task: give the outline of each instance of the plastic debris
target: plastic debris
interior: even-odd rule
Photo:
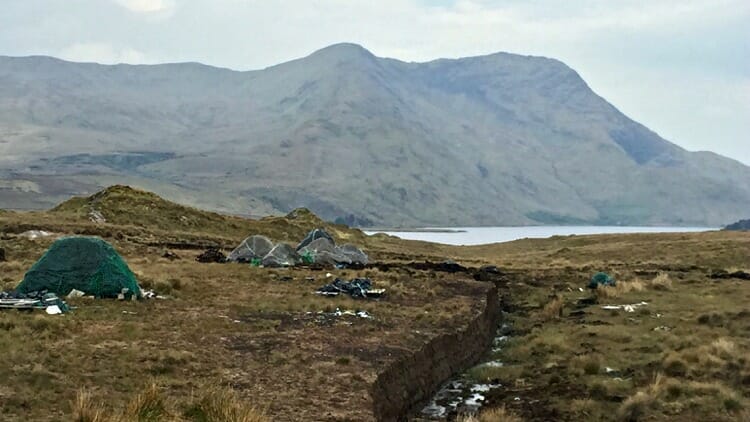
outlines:
[[[16,291],[10,292],[0,292],[0,309],[47,309],[52,308],[48,313],[54,312],[55,314],[64,313],[70,309],[68,305],[56,295],[45,290],[26,293],[21,293]]]
[[[372,289],[372,283],[370,279],[366,278],[356,278],[348,282],[338,278],[336,278],[333,282],[322,287],[317,290],[317,293],[326,296],[337,296],[340,294],[347,294],[354,298],[368,298],[379,297],[383,295],[385,291],[384,289]]]
[[[158,295],[155,291],[151,290],[142,290],[142,297],[145,299],[168,299],[168,296]]]
[[[52,315],[62,314],[63,313],[59,306],[55,305],[53,305],[46,308],[46,313]]]
[[[68,292],[67,298],[76,298],[85,296],[85,292],[76,289],[72,289],[70,292],[69,294]]]
[[[640,302],[640,303],[621,305],[605,305],[600,308],[607,310],[623,310],[629,313],[635,312],[637,308],[648,305],[648,302]]]

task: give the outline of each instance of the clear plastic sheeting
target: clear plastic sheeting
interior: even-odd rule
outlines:
[[[314,241],[318,239],[328,239],[331,243],[336,244],[333,238],[328,232],[321,228],[316,228],[308,233],[308,234],[299,244],[296,249],[298,251],[310,244]]]
[[[255,259],[261,259],[267,255],[274,247],[273,242],[267,237],[260,235],[254,235],[247,238],[236,248],[231,252],[227,258],[227,261],[233,262],[248,263]]]
[[[301,258],[293,247],[284,243],[278,243],[262,260],[262,265],[266,267],[290,267],[295,266],[301,263]]]

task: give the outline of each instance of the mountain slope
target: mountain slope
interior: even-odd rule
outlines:
[[[357,45],[339,43],[297,60],[258,71],[238,72],[191,63],[150,66],[77,64],[44,57],[0,58],[0,207],[37,207],[71,193],[87,193],[114,182],[135,184],[172,198],[204,207],[240,213],[284,212],[304,205],[325,218],[360,224],[415,225],[481,225],[558,223],[665,224],[723,224],[741,218],[750,204],[750,168],[711,153],[689,153],[630,119],[593,92],[576,72],[557,60],[500,53],[482,57],[414,63],[379,58]]]

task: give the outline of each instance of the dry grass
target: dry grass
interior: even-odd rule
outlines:
[[[203,397],[194,405],[190,407],[186,413],[193,420],[204,420],[208,422],[270,422],[270,419],[266,415],[266,411],[247,404],[232,390],[228,388],[216,387],[211,387],[205,392]]]
[[[0,414],[7,420],[69,420],[74,412],[54,404],[71,402],[81,420],[118,420],[140,390],[140,405],[132,405],[128,415],[162,413],[163,419],[197,421],[212,409],[251,406],[231,396],[274,405],[268,420],[320,420],[329,411],[348,421],[366,419],[372,414],[368,387],[381,367],[382,350],[420,348],[425,340],[412,334],[457,329],[476,306],[481,284],[455,280],[461,276],[397,270],[332,271],[338,277],[370,276],[389,296],[379,303],[322,298],[310,293],[324,281],[321,272],[295,270],[276,271],[237,265],[201,265],[193,262],[197,250],[178,250],[181,259],[172,262],[159,258],[166,244],[194,245],[209,242],[231,246],[255,230],[280,240],[297,237],[303,225],[280,221],[242,222],[241,226],[219,222],[208,231],[174,221],[163,230],[157,223],[137,224],[136,216],[126,225],[93,225],[73,214],[0,215],[0,224],[9,236],[0,238],[11,262],[0,265],[0,273],[7,284],[19,279],[50,243],[12,238],[12,233],[33,228],[100,235],[111,241],[150,285],[173,290],[174,300],[127,303],[105,301],[81,302],[73,313],[59,318],[0,311],[0,352],[5,359],[0,371]],[[480,374],[503,379],[503,396],[493,398],[532,420],[611,420],[618,412],[622,419],[644,416],[650,420],[691,420],[742,419],[750,393],[749,316],[746,311],[750,284],[733,279],[717,282],[707,277],[713,269],[746,267],[750,249],[750,234],[729,232],[710,233],[579,236],[470,247],[456,247],[404,241],[383,236],[357,238],[376,259],[391,262],[453,259],[467,265],[496,264],[508,272],[508,283],[498,285],[512,306],[507,318],[515,336],[495,356],[509,366]],[[634,313],[605,311],[595,304],[579,307],[580,291],[594,272],[605,269],[625,280],[611,294],[649,302]],[[353,319],[324,326],[305,313],[337,309],[364,309],[376,317],[372,320]],[[69,385],[88,386],[106,406],[104,419],[90,394],[77,404]],[[236,386],[232,393],[206,393],[195,380]],[[246,419],[255,413],[239,409],[215,418]],[[140,389],[152,378],[162,386],[158,394]],[[652,383],[649,375],[657,369],[670,378]],[[662,272],[655,281],[635,277]],[[656,289],[669,289],[672,282],[680,285],[664,295]],[[335,365],[344,356],[351,364]]]
[[[643,292],[646,288],[646,284],[638,278],[637,280],[619,282],[613,286],[599,286],[595,291],[596,295],[601,298],[616,298],[631,292]]]
[[[672,281],[668,273],[660,273],[653,279],[648,283],[650,288],[657,290],[672,290]]]
[[[167,398],[162,390],[155,384],[151,384],[142,391],[134,396],[124,410],[120,412],[115,409],[106,409],[103,403],[95,401],[87,390],[81,388],[72,404],[74,422],[186,422],[190,421],[199,422],[270,422],[266,412],[248,404],[243,400],[231,389],[217,386],[206,387],[196,396],[186,403],[182,403],[177,399]]]
[[[548,321],[562,317],[564,305],[564,300],[562,296],[558,296],[546,303],[540,313],[541,320]]]
[[[622,404],[618,410],[617,416],[619,420],[627,422],[637,421],[643,418],[647,413],[652,405],[656,402],[664,387],[665,383],[665,378],[660,374],[656,374],[651,384],[644,389],[637,392],[633,395],[627,398]]]
[[[121,419],[143,422],[157,422],[172,418],[170,411],[168,410],[169,404],[157,385],[153,383],[135,396],[129,403]]]
[[[737,356],[737,348],[735,343],[731,340],[724,338],[719,338],[711,343],[710,348],[710,352],[715,355],[725,360],[729,360]]]
[[[108,419],[105,417],[104,408],[100,403],[94,401],[90,392],[85,389],[81,389],[77,392],[75,400],[71,403],[73,419],[74,422],[107,422]]]
[[[350,420],[366,419],[373,411],[368,386],[390,360],[372,359],[382,347],[415,351],[433,337],[413,337],[413,331],[429,332],[431,336],[454,331],[465,325],[491,285],[442,274],[371,269],[355,270],[268,269],[239,265],[200,264],[193,260],[200,250],[178,250],[179,260],[171,261],[162,258],[161,233],[144,227],[95,225],[76,223],[75,230],[126,234],[125,239],[107,238],[146,284],[168,293],[173,299],[132,302],[71,300],[76,309],[68,315],[55,317],[39,312],[0,311],[0,353],[5,361],[0,367],[0,413],[3,420],[71,420],[73,408],[54,403],[71,403],[76,397],[75,388],[84,386],[106,405],[106,421],[126,413],[130,418],[170,420],[183,417],[183,407],[191,405],[178,398],[189,396],[198,382],[237,386],[236,394],[255,403],[274,403],[272,420],[319,420],[324,408]],[[0,264],[0,275],[11,287],[52,242],[45,239],[34,242],[8,235],[0,238],[0,246],[6,250],[9,261]],[[370,277],[378,288],[387,288],[386,298],[379,301],[354,300],[346,297],[328,298],[314,294],[315,289],[326,283],[328,270],[337,278]],[[334,309],[367,311],[373,318],[319,316],[319,312],[333,313]],[[218,418],[249,419],[254,412],[223,406],[230,414]],[[91,419],[97,408],[86,412],[85,401],[75,407],[82,418]],[[153,390],[142,390],[147,380],[155,380],[161,387],[161,397]],[[286,227],[278,222],[276,229],[294,237],[301,227]],[[14,229],[25,229],[24,216],[15,216]],[[62,228],[63,222],[35,217],[40,225],[52,221]],[[349,364],[338,364],[333,377],[329,366],[348,359]],[[96,370],[80,371],[94,362]],[[203,234],[191,233],[197,240],[206,239]],[[240,238],[249,234],[243,230],[233,235]],[[180,239],[189,239],[181,233],[170,233]],[[329,397],[345,397],[333,404]],[[211,412],[210,400],[202,404]]]
[[[495,408],[483,410],[478,416],[474,415],[464,415],[460,416],[455,420],[458,422],[522,422],[522,419],[504,406]]]
[[[653,279],[648,281],[644,281],[638,278],[631,281],[622,281],[613,286],[599,286],[595,291],[597,297],[604,299],[618,298],[632,292],[642,292],[648,289],[654,290],[667,291],[672,290],[672,280],[667,272],[661,272]]]

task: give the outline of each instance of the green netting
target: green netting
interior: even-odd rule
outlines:
[[[87,237],[68,237],[57,240],[37,262],[33,265],[16,289],[22,293],[47,290],[61,296],[65,296],[75,289],[100,298],[115,297],[126,287],[131,294],[141,297],[141,292],[134,275],[122,258],[111,245],[99,238]]]
[[[603,272],[599,272],[594,275],[591,279],[588,286],[591,289],[596,289],[600,285],[610,286],[610,285],[614,286],[616,283],[615,279],[608,274]]]

